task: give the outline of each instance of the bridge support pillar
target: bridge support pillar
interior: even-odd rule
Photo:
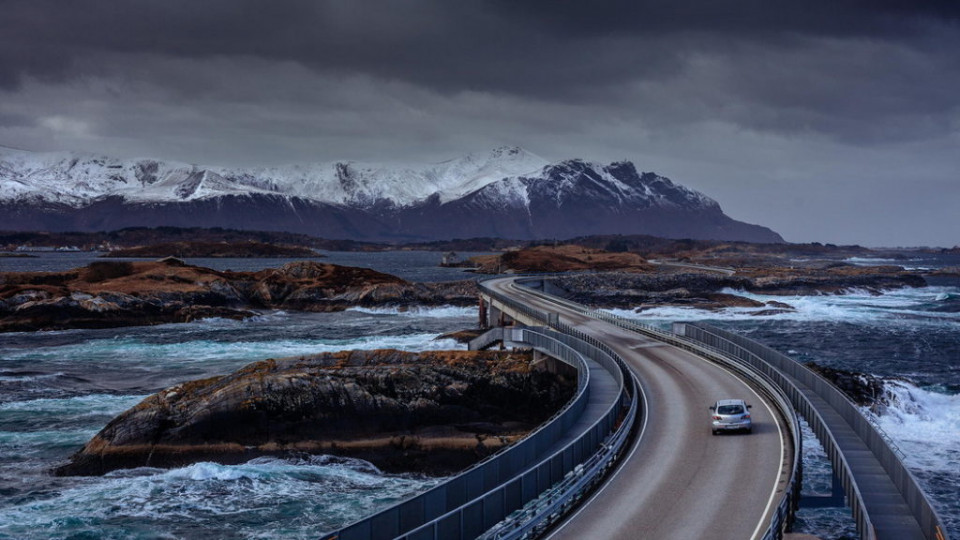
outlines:
[[[571,378],[575,381],[578,376],[577,369],[564,362],[556,359],[535,349],[533,352],[533,359],[531,365],[534,370],[543,371]]]
[[[478,324],[479,328],[485,329],[490,327],[489,322],[487,316],[487,303],[483,297],[484,296],[478,296],[479,304],[479,322]]]

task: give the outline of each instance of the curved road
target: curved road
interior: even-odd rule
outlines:
[[[489,281],[485,285],[543,311],[559,313],[561,320],[599,339],[616,351],[635,372],[645,395],[647,411],[644,429],[608,482],[548,538],[750,539],[762,536],[782,495],[792,451],[774,408],[741,379],[719,366],[685,351],[576,312],[512,285],[513,277]],[[752,404],[753,434],[712,436],[708,408],[715,400],[729,397],[742,398]]]

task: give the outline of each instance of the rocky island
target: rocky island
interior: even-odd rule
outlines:
[[[430,474],[451,474],[517,440],[549,417],[572,397],[577,381],[531,367],[531,353],[514,351],[437,351],[414,353],[391,350],[347,351],[256,362],[226,376],[188,382],[158,392],[114,419],[54,474],[61,475],[99,475],[115,469],[145,466],[176,467],[199,461],[240,463],[258,456],[297,453],[329,454],[362,458],[389,472],[412,471]]]
[[[924,273],[904,270],[901,266],[858,266],[833,260],[790,260],[785,255],[790,249],[780,245],[780,251],[772,252],[751,244],[720,245],[697,241],[671,241],[664,245],[654,243],[648,254],[669,253],[680,258],[652,260],[630,251],[611,251],[586,245],[563,245],[537,246],[472,258],[481,273],[564,273],[554,278],[554,283],[569,299],[599,308],[645,309],[663,306],[695,307],[701,309],[718,309],[734,307],[765,308],[752,313],[765,315],[793,309],[790,305],[778,301],[760,302],[728,291],[742,291],[764,295],[793,296],[838,294],[857,289],[879,295],[882,291],[906,287],[922,287],[927,285]],[[824,253],[814,247],[801,247],[802,252],[816,256]]]
[[[245,318],[254,315],[256,309],[278,309],[304,311],[338,311],[354,306],[467,305],[476,302],[476,289],[473,281],[442,283],[412,283],[391,275],[364,268],[347,267],[310,261],[289,263],[281,267],[252,272],[219,271],[186,264],[178,259],[169,258],[153,262],[99,261],[84,267],[64,272],[0,272],[0,331],[26,331],[73,328],[101,328],[189,321],[206,317]]]
[[[625,252],[614,252],[577,245],[567,244],[555,246],[534,246],[493,255],[484,255],[472,257],[469,261],[475,266],[478,273],[493,274],[501,273],[560,272],[615,270],[625,272],[652,272],[656,268],[638,254]]]

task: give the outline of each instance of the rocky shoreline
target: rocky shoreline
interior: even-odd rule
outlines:
[[[923,276],[916,272],[905,271],[899,267],[863,267],[848,265],[814,269],[772,269],[745,271],[740,269],[732,275],[700,271],[661,272],[651,273],[614,272],[572,274],[555,278],[554,283],[567,292],[566,296],[571,300],[597,307],[631,309],[641,312],[654,307],[674,306],[713,310],[738,307],[758,308],[754,315],[769,315],[794,309],[788,303],[777,301],[761,302],[725,291],[736,290],[772,296],[801,296],[845,293],[852,290],[865,291],[875,294],[903,287],[923,287],[927,285]]]
[[[120,468],[181,466],[200,461],[238,463],[263,455],[328,454],[366,459],[387,472],[417,472],[439,476],[453,473],[514,442],[554,414],[573,395],[577,381],[531,367],[532,353],[515,351],[435,351],[414,353],[393,350],[347,351],[256,362],[226,376],[188,382],[160,391],[114,419],[54,474],[59,475],[99,475]]]
[[[339,311],[356,306],[473,305],[476,301],[476,284],[472,281],[437,283],[413,283],[394,276],[363,268],[347,267],[310,261],[289,263],[279,268],[250,272],[219,271],[186,264],[178,259],[169,258],[151,262],[101,261],[67,272],[0,272],[0,332],[47,330],[74,328],[102,328],[190,321],[205,317],[248,318],[261,309],[275,309],[318,312]]]

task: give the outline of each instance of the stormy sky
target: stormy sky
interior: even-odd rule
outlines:
[[[731,217],[772,227],[788,240],[877,245],[960,245],[960,2],[810,0],[783,4],[766,0],[498,1],[364,1],[154,0],[94,1],[0,0],[0,144],[31,150],[79,150],[122,156],[153,157],[213,165],[252,165],[344,159],[372,161],[438,161],[503,145],[519,145],[548,159],[628,160],[714,197]]]

